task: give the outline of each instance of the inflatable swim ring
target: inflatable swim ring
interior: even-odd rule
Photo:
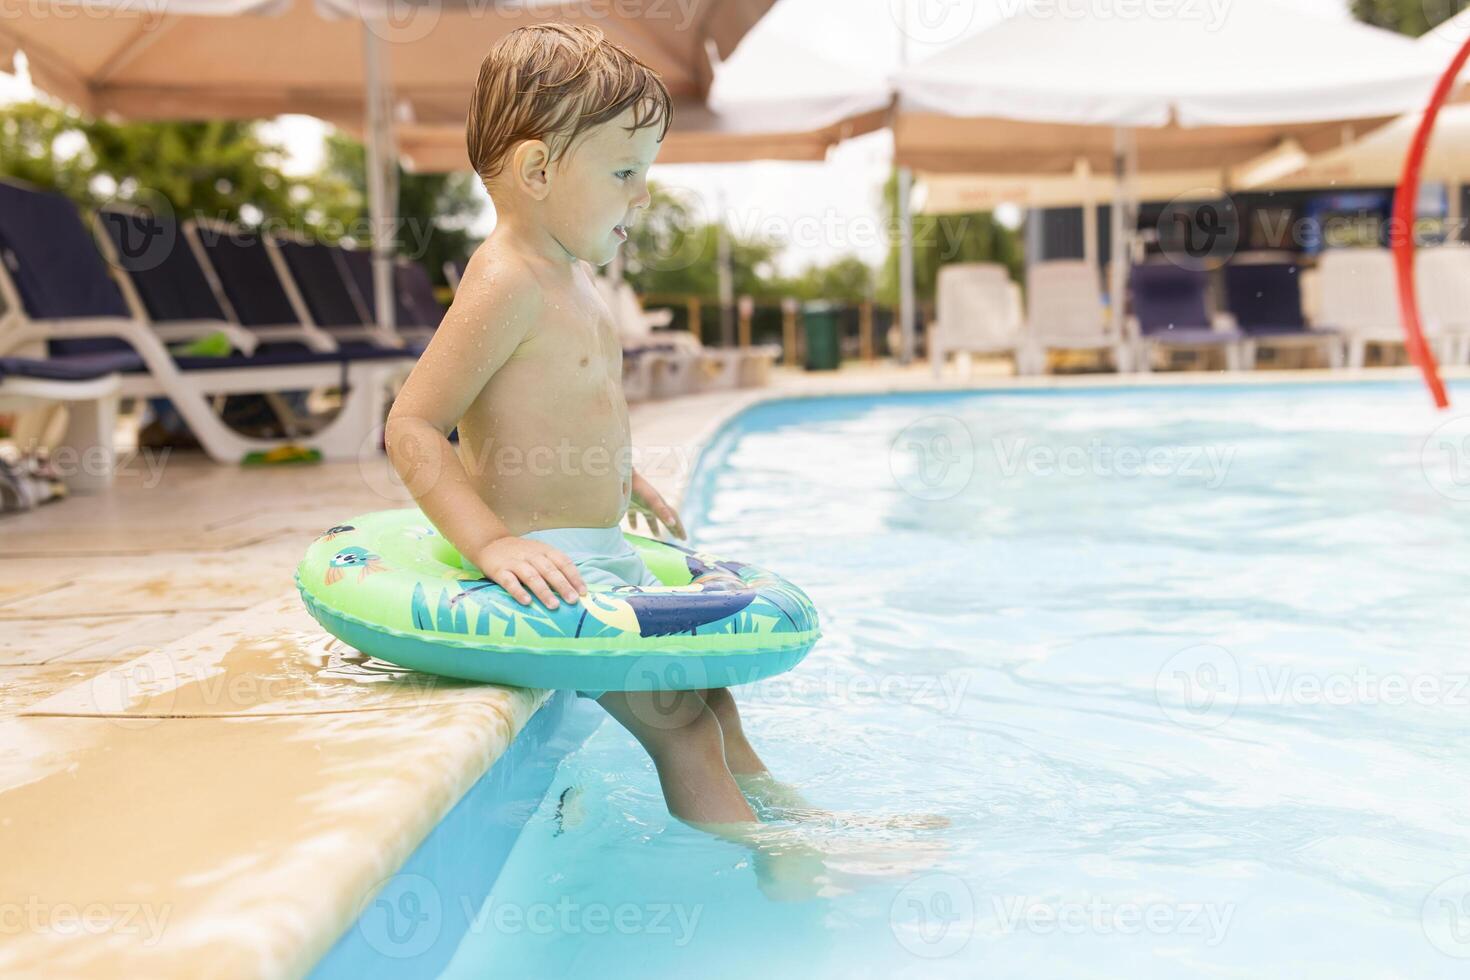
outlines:
[[[549,609],[537,600],[523,606],[467,562],[416,508],[370,513],[328,529],[312,543],[296,572],[296,584],[308,611],[329,632],[360,651],[401,666],[450,677],[526,687],[632,691],[697,689],[748,683],[788,670],[801,660],[820,636],[816,611],[803,591],[768,570],[629,533],[624,536],[663,586],[592,589],[580,602]],[[723,573],[720,580],[693,583],[710,572]]]

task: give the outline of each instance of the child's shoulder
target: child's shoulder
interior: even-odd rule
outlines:
[[[498,247],[488,240],[479,246],[471,256],[461,279],[460,288],[500,297],[537,298],[541,292],[540,278],[525,258],[512,250]]]

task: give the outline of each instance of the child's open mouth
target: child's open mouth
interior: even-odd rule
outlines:
[[[621,241],[626,241],[628,237],[628,233],[626,227],[620,224],[614,227],[613,232],[619,239]]]

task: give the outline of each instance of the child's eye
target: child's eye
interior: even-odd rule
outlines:
[[[619,179],[625,181],[632,178],[631,177],[637,172],[630,169],[617,172],[616,175]]]

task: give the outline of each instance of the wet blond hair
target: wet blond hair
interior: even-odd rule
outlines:
[[[548,23],[516,29],[496,43],[481,63],[465,129],[470,163],[486,185],[503,170],[508,154],[521,140],[545,140],[555,162],[586,130],[616,118],[631,106],[636,111],[630,133],[649,126],[659,126],[659,140],[663,140],[672,119],[672,102],[660,75],[595,27],[559,23]]]

